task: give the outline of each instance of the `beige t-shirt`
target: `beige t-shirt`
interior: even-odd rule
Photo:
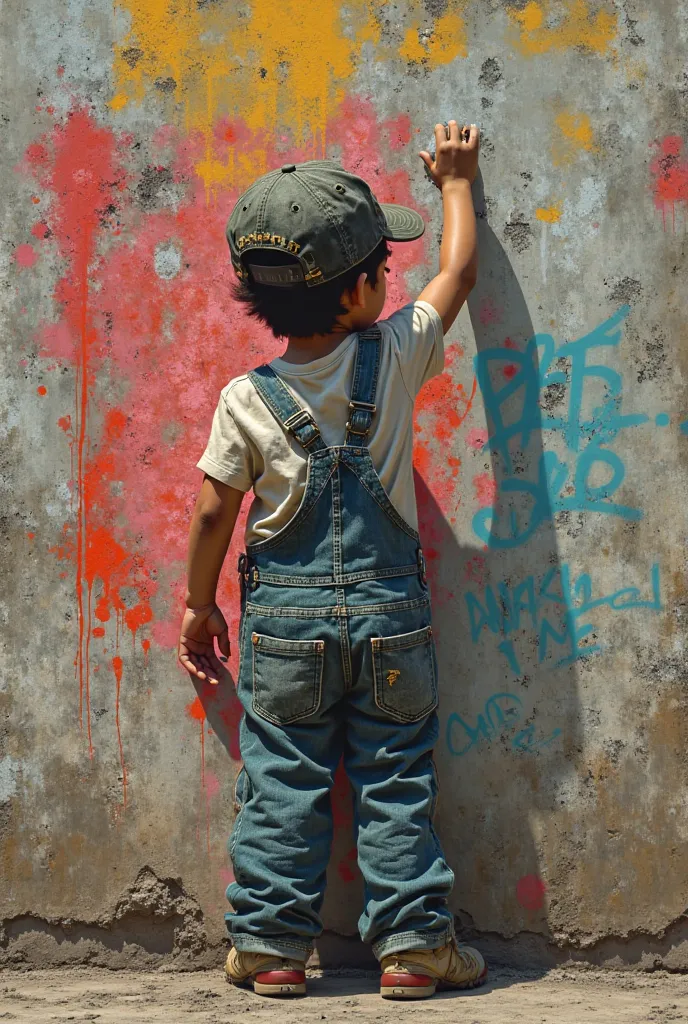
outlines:
[[[252,543],[268,538],[286,525],[299,508],[306,482],[307,453],[284,431],[257,393],[246,374],[232,380],[221,392],[206,450],[197,465],[205,474],[244,493],[253,487],[255,496],[248,516],[245,542]],[[432,306],[419,300],[395,312],[389,319],[379,322],[381,333],[381,361],[375,402],[377,409],[368,438],[371,457],[382,484],[396,509],[409,524],[417,529],[417,514],[412,470],[413,410],[415,397],[424,383],[444,369],[443,331],[440,317]],[[293,364],[276,357],[270,364],[291,390],[300,404],[312,414],[327,446],[344,444],[358,334],[352,333],[330,354],[305,364]]]

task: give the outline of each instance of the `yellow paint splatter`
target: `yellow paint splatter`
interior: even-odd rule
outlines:
[[[421,63],[432,68],[450,63],[458,57],[466,57],[468,53],[466,26],[464,20],[457,11],[448,11],[429,26],[424,24],[419,16],[415,18],[410,28],[406,31],[403,42],[399,49],[399,56],[407,62]]]
[[[536,209],[536,218],[540,221],[546,223],[557,223],[560,221],[562,214],[562,210],[560,205],[556,204],[546,208],[542,207]]]
[[[341,84],[351,76],[362,56],[363,43],[377,43],[380,28],[366,0],[349,0],[342,12],[331,2],[314,8],[300,0],[280,0],[278,10],[272,0],[254,0],[251,8],[233,4],[202,3],[197,0],[115,0],[129,14],[130,28],[124,40],[116,47],[114,61],[117,102],[140,101],[151,87],[183,104],[185,129],[201,129],[206,139],[206,157],[197,168],[209,188],[233,177],[232,156],[218,160],[212,132],[219,117],[242,118],[254,131],[262,129],[274,136],[277,126],[297,144],[312,142],[314,155],[323,155],[325,126],[333,105],[342,97]]]
[[[128,101],[128,97],[122,93],[118,93],[110,100],[109,105],[113,110],[118,111],[122,109],[127,105]]]
[[[558,130],[558,136],[554,139],[552,149],[553,161],[555,166],[562,166],[572,163],[580,154],[581,150],[593,154],[599,152],[599,147],[595,144],[593,129],[589,116],[584,113],[578,113],[564,110],[555,117],[555,123]]]
[[[618,15],[602,8],[593,13],[592,4],[584,0],[564,0],[554,12],[563,10],[557,20],[552,14],[553,0],[530,0],[523,9],[510,8],[508,13],[517,30],[515,45],[525,55],[532,56],[546,53],[553,50],[565,50],[578,47],[601,54],[606,53],[617,33]]]

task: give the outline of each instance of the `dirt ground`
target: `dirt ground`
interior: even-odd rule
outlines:
[[[34,1024],[93,1021],[103,1024],[181,1024],[240,1024],[264,1022],[293,1024],[404,1021],[460,1024],[588,1024],[634,1024],[640,1022],[688,1021],[688,976],[620,973],[581,969],[558,969],[538,977],[504,969],[493,970],[490,983],[481,990],[464,994],[445,993],[426,1001],[400,1003],[381,1000],[376,991],[376,979],[372,974],[350,971],[336,974],[311,972],[308,997],[288,1001],[262,998],[226,985],[220,971],[196,973],[142,973],[112,972],[101,969],[67,969],[25,972],[0,971],[0,1020]]]

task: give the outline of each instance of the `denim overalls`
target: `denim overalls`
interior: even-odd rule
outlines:
[[[228,846],[236,878],[226,891],[235,913],[227,914],[228,930],[237,949],[307,959],[322,928],[320,916],[332,835],[330,792],[341,755],[354,790],[358,859],[365,883],[365,909],[358,923],[363,941],[371,942],[377,958],[402,950],[440,947],[453,937],[453,919],[446,902],[454,880],[431,824],[438,789],[431,751],[437,737],[437,670],[424,563],[418,535],[394,509],[376,473],[365,441],[372,422],[380,360],[381,331],[376,326],[359,335],[345,445],[326,447],[314,420],[267,364],[248,374],[255,388],[278,422],[308,453],[307,482],[300,507],[290,522],[271,538],[249,546],[240,560],[242,585],[241,663],[237,690],[244,709],[240,738],[244,766],[237,781],[237,816]]]

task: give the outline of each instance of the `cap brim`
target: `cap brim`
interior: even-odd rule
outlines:
[[[420,237],[425,231],[425,224],[421,216],[415,211],[409,208],[394,204],[380,203],[388,227],[383,236],[389,240],[402,242],[414,240]]]

